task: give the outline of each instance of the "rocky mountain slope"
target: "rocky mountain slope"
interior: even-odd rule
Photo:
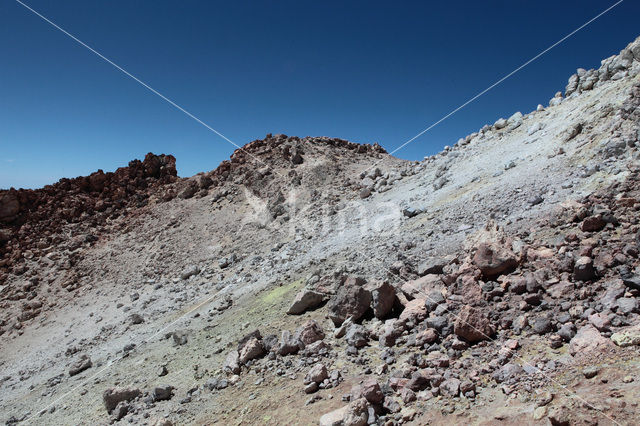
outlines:
[[[632,424],[637,420],[639,388],[640,300],[640,177],[640,38],[595,70],[578,70],[564,90],[535,111],[498,120],[417,164],[393,158],[377,145],[361,145],[333,138],[302,138],[273,135],[246,145],[213,171],[188,178],[176,178],[174,157],[151,155],[111,174],[100,172],[33,191],[0,191],[0,333],[4,343],[0,355],[0,413],[7,424],[315,424],[334,425],[455,423]]]

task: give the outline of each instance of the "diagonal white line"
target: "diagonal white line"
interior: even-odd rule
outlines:
[[[462,104],[417,134],[389,153],[389,155],[392,155],[412,142],[433,128],[453,115],[503,82],[533,62],[574,35],[581,30],[623,2],[625,0],[620,0],[609,7],[574,30],[527,61],[497,81]]]
[[[212,127],[178,104],[155,89],[108,58],[67,31],[20,0],[16,0],[16,2],[36,15],[64,34],[102,59],[124,74],[132,79],[165,101],[177,109],[226,141],[247,154],[264,165],[271,167],[262,160],[250,153],[217,130]],[[275,173],[286,179],[283,175],[274,170]]]

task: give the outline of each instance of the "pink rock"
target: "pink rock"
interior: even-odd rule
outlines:
[[[487,317],[479,310],[466,305],[461,310],[454,324],[454,333],[458,336],[470,342],[476,342],[488,339],[496,332],[494,328]]]
[[[569,353],[574,356],[578,354],[590,352],[597,350],[603,350],[612,345],[610,340],[601,335],[597,329],[591,325],[586,325],[579,329],[575,336],[571,340],[569,344]]]
[[[261,341],[254,337],[252,337],[247,341],[239,352],[239,362],[243,364],[249,361],[257,358],[261,356],[265,353],[264,347]]]
[[[314,320],[309,320],[302,325],[296,332],[296,338],[298,339],[306,345],[308,345],[320,340],[324,339],[325,335],[323,330],[321,326]]]
[[[591,314],[588,318],[590,323],[600,331],[608,331],[611,325],[610,321],[607,315],[600,313]]]
[[[314,382],[316,383],[320,383],[328,377],[328,373],[326,367],[322,364],[316,364],[310,369],[305,378],[304,383],[306,384]]]
[[[481,271],[485,277],[495,277],[516,268],[517,264],[517,259],[513,252],[509,249],[495,244],[481,243],[478,247],[472,261]]]
[[[441,290],[443,287],[443,283],[439,275],[433,274],[429,274],[417,279],[405,282],[401,288],[403,293],[409,298],[423,298],[435,290]]]
[[[425,299],[419,298],[420,299],[415,299],[408,302],[407,303],[402,313],[400,314],[399,319],[401,322],[405,322],[411,320],[416,323],[425,319],[427,315],[427,310],[425,304]]]
[[[431,328],[428,328],[424,330],[419,332],[416,336],[416,344],[419,346],[423,346],[423,345],[432,343],[436,341],[438,336],[435,330]]]

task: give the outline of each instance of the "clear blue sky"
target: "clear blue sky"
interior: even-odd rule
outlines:
[[[35,9],[241,145],[269,133],[339,137],[362,143],[380,142],[389,152],[460,104],[615,2],[611,1],[450,1],[446,2],[308,1],[94,1],[24,0]],[[65,177],[89,174],[97,169],[112,170],[149,152],[175,154],[181,177],[213,169],[233,152],[233,147],[13,1],[2,0],[0,10],[0,187],[38,187]],[[561,90],[577,67],[598,67],[601,59],[617,53],[639,34],[640,1],[628,0],[469,106],[397,153],[399,157],[416,160],[497,119],[519,110],[526,114]]]

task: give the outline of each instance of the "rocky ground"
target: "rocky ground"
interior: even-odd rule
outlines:
[[[377,145],[361,145],[334,138],[300,138],[274,134],[248,144],[213,171],[188,178],[177,178],[174,157],[150,155],[117,171],[63,181],[39,190],[0,191],[0,336],[0,418],[8,424],[313,424],[334,425],[455,423],[634,424],[638,416],[640,325],[640,175],[640,38],[595,70],[579,70],[545,108],[495,121],[422,162],[399,161]]]

